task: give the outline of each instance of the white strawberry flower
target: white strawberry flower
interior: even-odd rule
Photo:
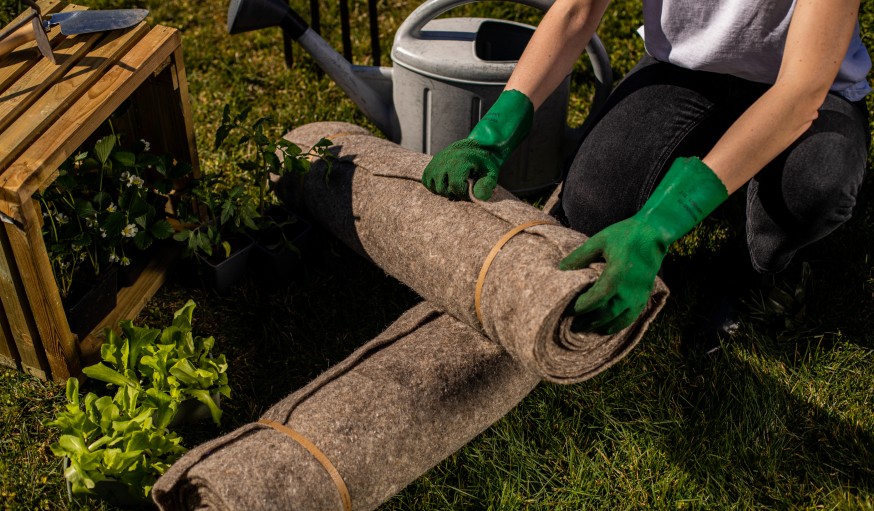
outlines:
[[[124,227],[121,232],[122,236],[130,238],[134,237],[138,233],[138,228],[135,224],[131,223]]]

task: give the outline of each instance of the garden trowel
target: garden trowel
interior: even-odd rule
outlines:
[[[44,18],[41,15],[38,7],[34,2],[28,1],[31,6],[31,12],[21,20],[0,32],[0,57],[4,56],[19,46],[27,42],[35,40],[40,51],[45,57],[54,63],[55,61],[46,33],[50,29],[55,26],[59,26],[61,34],[66,36],[127,28],[137,24],[147,16],[149,10],[141,9],[90,10],[78,10],[51,14]]]

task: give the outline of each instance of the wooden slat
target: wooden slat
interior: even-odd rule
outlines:
[[[68,377],[76,375],[80,372],[79,355],[75,337],[70,330],[42,235],[37,211],[32,201],[27,201],[21,208],[25,227],[22,231],[17,226],[6,224],[6,231],[25,291],[32,315],[39,333],[51,373],[51,377],[56,381],[65,381]]]
[[[179,95],[177,101],[182,113],[182,119],[185,129],[187,141],[189,162],[192,166],[194,177],[199,179],[200,175],[199,161],[195,135],[193,116],[189,96],[188,85],[183,57],[183,50],[181,44],[174,52],[173,58]]]
[[[18,354],[5,311],[0,304],[0,365],[13,368],[20,369],[19,358]]]
[[[16,50],[0,59],[0,91],[4,91],[12,83],[28,70],[38,59],[42,58],[35,41],[21,46]],[[62,6],[59,0],[38,1],[42,13],[46,14],[58,12]],[[58,31],[53,31],[47,35],[52,46],[62,37]],[[23,19],[27,13],[25,12],[15,18],[11,24]]]
[[[157,26],[136,43],[122,59],[105,72],[98,83],[94,84],[87,94],[83,95],[34,142],[27,149],[0,177],[0,184],[4,199],[0,205],[3,213],[19,222],[23,222],[22,207],[34,192],[56,175],[58,166],[84,142],[114,110],[140,86],[146,78],[180,46],[181,39],[177,30],[167,27]]]
[[[132,110],[136,111],[132,135],[137,136],[137,133],[149,133],[153,151],[164,152],[171,154],[178,159],[188,161],[195,170],[195,174],[199,174],[199,170],[192,118],[181,47],[174,52],[169,65],[157,75],[144,82],[132,97]]]
[[[112,31],[82,60],[69,59],[74,64],[64,76],[39,95],[26,111],[21,113],[3,130],[0,139],[0,169],[6,168],[33,143],[36,138],[54,121],[63,115],[67,109],[75,105],[77,99],[90,90],[91,86],[148,30],[148,26],[143,22],[125,31]],[[96,33],[95,37],[71,37],[71,42],[83,39],[93,44],[105,35]],[[27,76],[41,70],[41,66],[36,66]],[[0,118],[0,129],[4,126]]]
[[[166,275],[177,259],[180,252],[174,247],[170,247],[160,252],[145,269],[133,286],[120,289],[117,298],[117,304],[114,310],[103,319],[80,344],[80,351],[83,365],[87,365],[98,361],[100,347],[104,341],[106,328],[116,329],[120,320],[133,319],[142,311],[148,301],[158,290],[166,280]]]
[[[25,75],[21,77],[6,90],[0,94],[0,133],[10,126],[28,107],[39,99],[44,91],[61,77],[102,38],[103,34],[99,33],[95,33],[82,36],[67,38],[54,51],[57,63],[53,63],[44,58],[40,58]],[[4,140],[15,134],[8,135],[4,133]]]
[[[11,336],[16,346],[21,367],[24,371],[43,379],[48,378],[49,368],[39,334],[29,310],[27,297],[14,260],[11,247],[5,230],[0,227],[0,297],[10,329]]]
[[[20,369],[18,350],[15,344],[8,318],[2,305],[2,299],[0,299],[0,365],[13,368]],[[0,235],[5,235],[2,229],[0,229]],[[0,264],[3,264],[2,259],[0,259]]]

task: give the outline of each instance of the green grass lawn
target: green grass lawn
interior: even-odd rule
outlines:
[[[572,510],[587,509],[874,509],[874,238],[874,189],[869,179],[853,220],[826,239],[799,254],[814,270],[805,317],[789,328],[773,329],[748,318],[737,341],[712,358],[682,354],[679,341],[694,323],[703,292],[702,277],[722,237],[737,234],[712,220],[671,259],[673,264],[688,271],[672,285],[672,298],[638,348],[617,366],[585,383],[569,386],[543,384],[502,420],[384,505],[384,510],[441,509],[514,509]],[[166,321],[189,297],[197,301],[196,331],[217,337],[217,350],[228,354],[233,398],[226,401],[222,428],[206,424],[182,433],[190,446],[256,419],[267,408],[373,337],[420,298],[328,236],[319,236],[307,250],[308,263],[299,284],[271,291],[248,279],[233,295],[221,297],[170,282],[152,299],[138,321],[156,325]],[[295,69],[285,68],[278,28],[231,37],[225,33],[226,1],[181,2],[96,0],[83,3],[91,7],[149,7],[151,22],[179,28],[183,32],[186,66],[203,171],[231,173],[234,154],[213,151],[211,142],[225,104],[275,117],[275,133],[316,120],[342,120],[373,127],[298,46],[294,50]],[[97,500],[68,503],[60,464],[48,447],[57,434],[44,425],[64,403],[63,387],[4,369],[0,371],[0,504],[6,509],[107,509]],[[633,30],[640,24],[639,1],[615,0],[598,32],[608,48],[617,77],[629,70],[644,49]],[[415,2],[384,1],[379,4],[383,55],[387,57],[395,28],[415,6]],[[367,64],[366,3],[351,2],[356,63]],[[581,67],[573,101],[575,123],[583,118],[590,92]],[[322,29],[336,49],[340,46],[336,6],[324,6]],[[491,16],[530,18],[532,11],[495,3]],[[874,0],[863,0],[863,32],[874,27]],[[21,8],[17,0],[0,0],[0,24]],[[306,1],[291,1],[306,16]],[[874,49],[874,33],[866,33],[869,48]]]

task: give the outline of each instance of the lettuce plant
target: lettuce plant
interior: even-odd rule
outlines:
[[[68,378],[66,390],[67,405],[49,425],[60,429],[60,437],[51,447],[53,454],[70,460],[64,474],[75,494],[91,493],[98,483],[105,480],[115,480],[127,485],[132,495],[146,498],[158,477],[186,451],[179,436],[168,428],[181,403],[194,398],[208,407],[214,422],[220,424],[221,411],[213,396],[230,396],[225,355],[212,356],[214,338],[194,336],[192,332],[192,320],[195,303],[190,299],[174,316],[172,324],[162,329],[135,326],[131,321],[120,321],[121,335],[107,328],[105,341],[101,349],[101,362],[83,369],[83,374],[116,388],[114,396],[99,396],[91,391],[80,400],[78,379]]]
[[[149,403],[142,401],[140,389],[128,386],[120,387],[114,397],[97,395],[90,392],[80,402],[78,379],[70,378],[67,382],[66,392],[68,404],[50,425],[60,429],[60,439],[50,447],[55,455],[68,458],[69,462],[64,474],[75,494],[90,493],[97,483],[106,480],[115,480],[126,484],[133,495],[144,498],[148,496],[154,483],[186,450],[181,444],[181,437],[159,426],[153,418],[155,410]]]
[[[127,386],[139,389],[143,394],[142,398],[155,407],[157,423],[165,428],[171,421],[180,403],[187,399],[195,399],[207,406],[215,424],[220,424],[221,410],[212,395],[219,394],[230,397],[227,375],[227,363],[224,355],[213,356],[211,352],[215,341],[213,337],[203,337],[192,335],[192,320],[195,303],[190,299],[182,308],[175,312],[172,324],[162,330],[136,326],[130,321],[120,321],[122,336],[108,329],[101,351],[102,362],[83,369],[83,373],[94,379],[121,387]]]

